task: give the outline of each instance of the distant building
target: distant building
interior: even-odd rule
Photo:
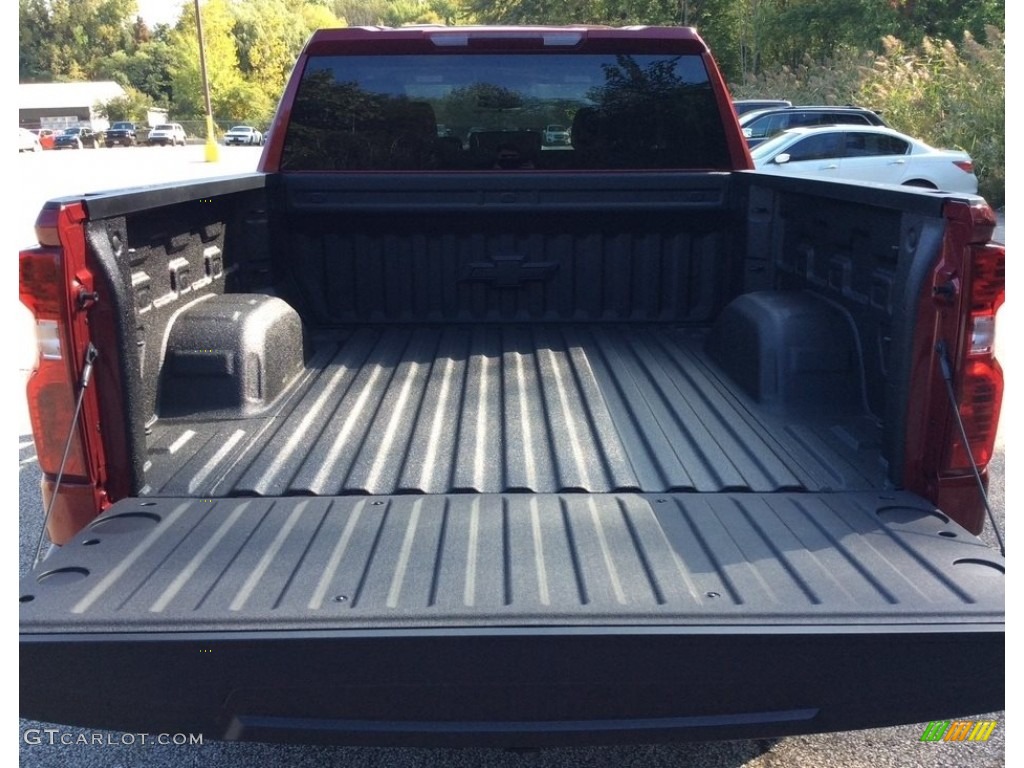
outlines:
[[[151,108],[147,110],[147,121],[148,127],[153,128],[159,124],[166,123],[169,121],[167,109],[159,108]]]
[[[127,95],[118,83],[111,81],[88,82],[18,84],[19,125],[24,128],[38,128],[43,127],[56,129],[81,124],[87,125],[96,130],[104,130],[109,127],[109,122],[96,113],[96,105]]]

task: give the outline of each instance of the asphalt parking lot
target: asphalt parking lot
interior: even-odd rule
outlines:
[[[919,740],[925,724],[786,739],[658,746],[564,749],[524,752],[485,750],[327,748],[252,744],[208,743],[201,746],[185,746],[126,743],[123,734],[108,734],[101,744],[60,744],[61,733],[77,737],[82,730],[64,727],[51,745],[43,729],[53,726],[21,720],[19,731],[19,762],[25,768],[72,765],[93,768],[120,766],[311,766],[386,766],[390,768],[437,768],[487,765],[502,768],[621,766],[711,768],[776,768],[780,766],[805,766],[816,768],[895,766],[919,768],[1001,766],[1006,765],[1004,712],[963,714],[966,719],[992,719],[1000,723],[987,743],[923,743]],[[178,148],[133,148],[18,156],[17,171],[22,184],[13,213],[17,248],[33,242],[32,222],[42,202],[51,197],[117,187],[231,174],[254,169],[260,148],[222,147],[220,163],[204,163],[202,146]],[[17,373],[13,395],[17,404],[20,574],[28,571],[42,518],[38,487],[39,477],[20,388],[34,353],[30,320],[16,308],[14,329]],[[992,468],[992,502],[1002,525],[1004,505],[1005,448],[1002,436]],[[991,531],[986,530],[983,539],[993,544]]]

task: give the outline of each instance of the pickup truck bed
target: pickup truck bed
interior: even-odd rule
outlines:
[[[766,409],[729,381],[704,350],[705,331],[668,325],[570,325],[363,327],[316,344],[318,350],[289,398],[269,415],[238,420],[160,419],[151,428],[146,495],[179,496],[484,493],[802,491],[866,490],[885,487],[884,465],[879,458],[879,427],[860,414],[795,420]]]
[[[21,716],[123,730],[196,731],[223,738],[371,743],[532,745],[673,738],[734,738],[857,728],[999,709],[1003,693],[1003,559],[919,495],[902,490],[916,312],[947,227],[942,196],[741,174],[571,174],[558,178],[527,174],[382,178],[323,174],[261,175],[88,198],[87,263],[102,298],[89,317],[94,334],[136,354],[99,350],[96,393],[111,454],[111,478],[126,485],[121,499],[48,558],[21,583]]]

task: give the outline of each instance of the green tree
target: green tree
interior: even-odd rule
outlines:
[[[388,5],[384,18],[384,23],[389,26],[398,27],[407,24],[437,24],[442,22],[441,18],[435,13],[431,4],[421,2],[417,0],[393,0]]]
[[[97,104],[97,113],[111,122],[120,121],[145,122],[147,110],[152,104],[148,96],[128,86],[125,96]]]
[[[151,105],[168,107],[172,96],[172,71],[175,61],[174,52],[166,38],[168,31],[165,27],[162,34],[152,36],[133,51],[117,51],[99,61],[96,70],[97,76],[102,79],[110,79],[119,82],[122,86],[134,88],[149,98]]]
[[[1003,0],[892,0],[891,4],[897,18],[897,25],[893,31],[897,38],[911,45],[921,44],[926,37],[949,40],[958,44],[963,42],[965,33],[969,33],[972,39],[984,42],[987,37],[987,29],[991,27],[999,30],[1005,28],[1005,4]]]
[[[307,35],[319,29],[335,28],[346,26],[345,17],[337,17],[326,2],[314,2],[310,1],[302,3],[301,12]]]
[[[265,90],[277,93],[281,91],[288,73],[307,35],[301,14],[297,12],[302,3],[289,3],[284,0],[242,0],[232,7],[235,19],[232,32],[235,41],[239,70],[247,81]]]
[[[97,63],[110,51],[131,50],[134,44],[131,21],[135,16],[137,8],[135,0],[19,0],[19,75],[24,80],[80,80],[95,77]]]
[[[43,81],[52,79],[50,49],[54,36],[53,27],[45,0],[19,0],[19,82]]]
[[[480,22],[490,24],[525,24],[542,23],[553,24],[598,23],[603,22],[604,8],[604,0],[465,0],[467,10],[475,16]]]
[[[429,4],[432,12],[439,20],[442,24],[451,25],[459,24],[462,19],[469,20],[461,6],[458,0],[432,0]]]
[[[233,30],[240,70],[246,81],[276,99],[282,92],[291,69],[304,44],[315,29],[336,27],[342,24],[326,6],[306,0],[239,0],[232,7],[235,18]]]
[[[388,0],[334,0],[331,7],[336,17],[344,20],[347,25],[356,26],[378,25],[383,23],[389,4]]]
[[[201,5],[207,70],[211,100],[215,117],[238,121],[266,122],[273,108],[274,100],[256,85],[246,82],[240,70],[233,30],[236,21],[229,0],[208,0]],[[205,114],[197,30],[193,13],[184,13],[170,36],[170,46],[174,59],[171,70],[172,99],[171,106],[174,115],[182,119],[198,118]]]

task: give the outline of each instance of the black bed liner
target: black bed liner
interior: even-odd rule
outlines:
[[[318,351],[285,403],[267,417],[240,419],[163,419],[152,426],[143,496],[257,496],[421,493],[747,491],[753,492],[884,489],[887,469],[880,456],[878,425],[858,412],[834,418],[769,410],[752,400],[714,366],[702,347],[706,331],[663,325],[602,326],[598,325],[365,327],[317,345]]]
[[[724,626],[754,622],[763,625],[925,625],[931,622],[1002,623],[1003,560],[913,495],[902,493],[844,493],[840,494],[476,495],[205,500],[195,499],[126,500],[112,508],[22,582],[21,631],[213,631],[332,628],[620,625]]]
[[[384,745],[530,746],[766,737],[917,722],[1004,707],[1003,559],[915,496],[901,492],[828,494],[480,495],[250,499],[137,499],[121,501],[21,581],[21,715],[41,720],[128,731],[202,733],[208,738]]]

